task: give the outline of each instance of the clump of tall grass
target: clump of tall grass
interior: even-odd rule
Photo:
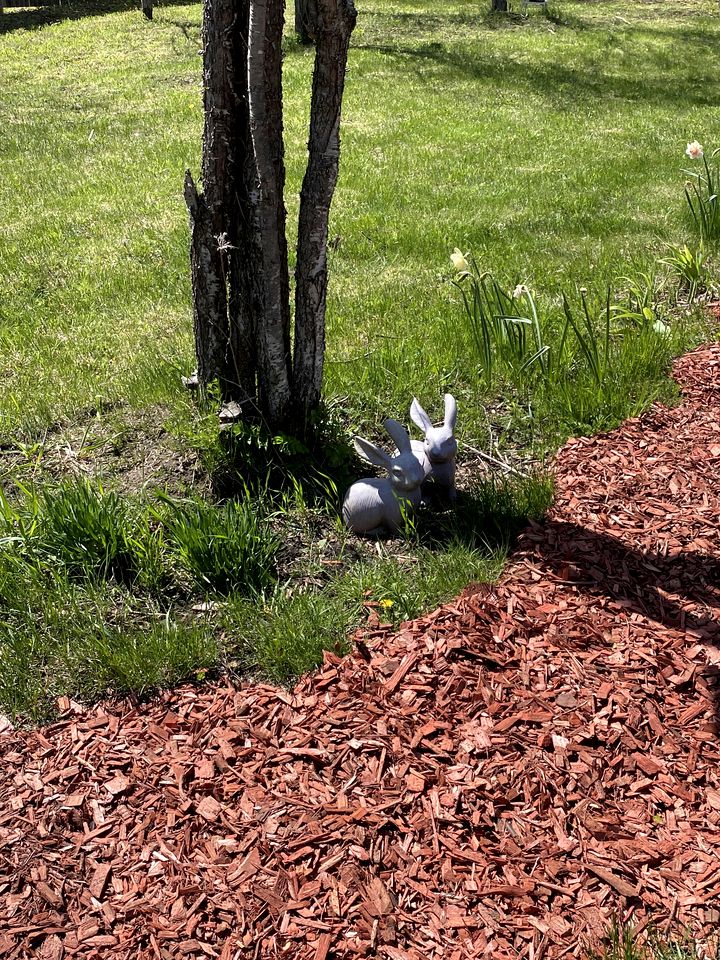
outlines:
[[[159,505],[143,503],[85,479],[64,481],[39,493],[26,488],[20,500],[13,504],[0,491],[0,549],[7,560],[10,547],[16,557],[34,568],[55,571],[74,581],[112,580],[152,591],[168,584],[180,567],[186,571],[201,590],[221,593],[238,592],[247,594],[264,589],[274,581],[278,538],[270,529],[262,499],[243,498],[220,506],[197,499],[182,502],[161,496]]]
[[[219,507],[198,499],[181,502],[164,499],[164,510],[157,515],[162,519],[169,544],[183,566],[202,589],[223,594],[234,592],[250,593],[261,591],[271,585],[275,578],[275,557],[281,541],[272,531],[258,502],[247,498],[231,501]]]
[[[6,537],[15,542],[17,550],[39,565],[63,570],[70,579],[99,579],[113,577],[124,580],[134,572],[135,560],[130,532],[130,515],[127,504],[118,493],[105,491],[102,486],[85,479],[77,481],[67,480],[38,492],[25,488],[20,502],[13,504],[0,493],[0,514]]]
[[[605,936],[602,948],[588,951],[588,960],[697,960],[698,956],[718,957],[717,943],[714,950],[697,944],[689,932],[679,936],[668,933],[663,934],[652,926],[639,935],[631,924],[619,922],[616,918],[611,924]]]

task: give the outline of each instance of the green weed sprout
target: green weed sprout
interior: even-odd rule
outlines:
[[[686,291],[688,302],[692,303],[700,293],[706,289],[708,276],[707,260],[703,241],[701,241],[697,248],[691,249],[687,244],[669,247],[668,255],[659,262],[670,268],[676,279],[679,290]]]

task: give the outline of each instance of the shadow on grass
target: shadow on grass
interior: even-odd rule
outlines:
[[[550,59],[520,60],[496,57],[484,57],[478,48],[477,55],[465,45],[452,45],[437,41],[427,41],[412,45],[370,43],[354,45],[353,50],[383,54],[405,60],[410,68],[413,63],[436,65],[449,83],[455,80],[484,80],[493,82],[504,89],[517,85],[528,88],[560,110],[576,111],[578,102],[592,100],[600,102],[613,99],[667,106],[675,105],[707,107],[716,105],[715,87],[716,74],[707,67],[704,76],[693,71],[686,73],[686,79],[669,84],[663,65],[658,62],[656,71],[643,70],[632,76],[614,75],[598,71],[596,63],[569,66]],[[676,41],[675,57],[692,61],[688,48],[693,47],[693,41],[679,36]],[[435,75],[426,78],[428,82],[437,83],[439,78]]]
[[[80,20],[85,18],[136,9],[138,17],[143,20],[139,0],[95,0],[87,4],[78,2],[39,7],[6,7],[4,13],[0,15],[0,36],[18,29],[27,30],[37,29],[67,20]],[[173,0],[168,6],[183,6],[196,5],[199,0]]]
[[[554,497],[554,481],[548,473],[527,476],[484,477],[475,481],[469,490],[459,490],[454,506],[442,494],[431,498],[427,508],[423,508],[418,515],[416,527],[421,543],[427,548],[440,551],[452,544],[460,544],[470,549],[509,551],[518,535],[532,521],[540,521],[552,504]]]
[[[555,27],[567,27],[576,30],[589,29],[589,25],[584,21],[559,14],[552,10],[542,13],[534,13],[527,16],[517,11],[504,13],[494,12],[490,9],[488,0],[488,10],[478,7],[472,12],[462,12],[437,14],[410,12],[391,12],[381,9],[363,9],[364,16],[387,22],[390,26],[401,26],[405,36],[441,36],[443,31],[449,28],[476,28],[481,25],[490,30],[517,29],[532,27],[535,22],[548,23]]]
[[[343,493],[363,470],[347,435],[339,421],[323,418],[313,433],[304,441],[288,434],[271,435],[259,424],[238,423],[218,434],[213,425],[204,445],[194,444],[206,466],[214,497],[221,500],[232,498],[246,491],[255,496],[292,496],[303,501],[304,505],[323,503],[340,505]]]
[[[710,35],[707,31],[684,23],[681,31],[656,25],[651,26],[646,23],[632,24],[632,34],[636,36],[644,35],[653,40],[658,39],[672,41],[673,45],[677,43],[685,46],[701,47],[717,58],[718,51],[715,37]],[[673,56],[676,51],[673,46]]]
[[[630,613],[637,613],[670,629],[691,632],[692,636],[718,654],[718,664],[708,665],[702,672],[703,679],[713,694],[716,718],[720,724],[720,623],[711,611],[720,609],[720,559],[697,551],[688,551],[675,556],[665,556],[656,551],[644,552],[632,548],[618,538],[568,522],[551,521],[532,527],[526,532],[523,545],[532,548],[531,556],[555,577],[592,596],[606,596]],[[672,665],[671,657],[660,650],[658,670]],[[687,685],[692,685],[694,678],[688,678]]]

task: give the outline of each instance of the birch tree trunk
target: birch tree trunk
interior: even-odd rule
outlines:
[[[184,192],[190,218],[194,328],[199,382],[204,387],[219,380],[223,400],[239,402],[243,417],[261,418],[269,428],[304,431],[319,401],[322,378],[327,270],[326,254],[329,210],[338,174],[340,113],[350,36],[356,17],[352,0],[311,0],[316,6],[317,47],[312,95],[308,165],[302,189],[297,253],[295,359],[291,354],[290,290],[284,197],[285,178],[282,103],[282,60],[283,0],[203,0],[204,111],[202,193],[187,172]]]
[[[185,196],[191,223],[191,261],[195,338],[199,380],[204,386],[219,380],[223,399],[256,406],[254,333],[255,299],[250,278],[257,267],[253,217],[247,201],[247,179],[253,168],[249,152],[249,109],[247,89],[246,48],[250,0],[204,0],[203,21],[204,82],[203,193],[199,194],[188,172],[186,176]]]
[[[315,70],[313,76],[309,144],[309,159],[301,191],[296,268],[294,387],[296,403],[306,418],[320,402],[325,348],[325,323],[327,280],[327,247],[329,212],[338,176],[340,149],[340,118],[350,37],[356,21],[356,12],[351,0],[318,0]]]
[[[250,111],[250,126],[257,176],[257,194],[252,199],[256,209],[262,258],[261,267],[264,291],[261,322],[257,331],[259,399],[270,423],[282,423],[288,418],[291,393],[289,283],[286,234],[286,214],[283,197],[285,177],[282,114],[282,60],[283,0],[251,0],[248,60]]]
[[[200,382],[206,385],[217,379],[222,385],[226,378],[226,359],[228,339],[227,305],[224,267],[216,236],[213,232],[213,216],[205,197],[199,193],[188,170],[186,174],[184,194],[190,217],[190,250],[195,342],[198,376]]]

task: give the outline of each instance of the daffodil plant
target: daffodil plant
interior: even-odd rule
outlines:
[[[481,359],[483,375],[487,381],[491,382],[496,359],[520,372],[535,364],[547,370],[549,346],[544,343],[534,298],[526,284],[518,284],[511,293],[505,292],[489,272],[481,272],[470,253],[464,254],[456,247],[450,258],[456,273],[454,283],[461,293],[476,348]]]
[[[686,155],[693,161],[702,160],[704,171],[684,170],[688,177],[685,186],[685,196],[693,219],[696,225],[703,243],[720,241],[720,200],[718,193],[720,186],[720,173],[715,162],[709,162],[703,147],[697,140],[687,144]],[[711,153],[710,160],[714,161],[720,151],[720,147]]]

